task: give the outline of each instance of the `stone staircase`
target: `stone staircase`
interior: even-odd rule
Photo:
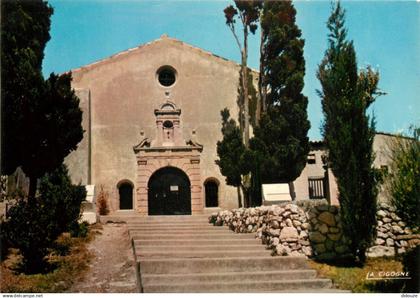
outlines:
[[[310,269],[304,257],[272,257],[269,250],[266,250],[259,240],[255,239],[254,234],[238,234],[231,231],[226,227],[216,227],[208,223],[207,216],[152,216],[148,217],[132,216],[125,216],[124,221],[127,222],[137,264],[137,269],[140,291],[148,293],[249,292],[339,292],[331,288],[331,280],[318,278],[315,270]],[[109,216],[105,219],[101,217],[101,221],[119,221]]]

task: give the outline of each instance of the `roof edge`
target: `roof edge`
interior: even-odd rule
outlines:
[[[147,47],[161,41],[165,40],[169,40],[173,42],[178,43],[184,46],[186,46],[197,52],[207,55],[220,61],[224,63],[228,63],[240,67],[241,64],[218,55],[211,52],[185,42],[175,38],[167,36],[166,34],[162,34],[160,38],[153,40],[143,44],[138,45],[138,46],[121,51],[110,56],[106,57],[85,65],[75,68],[69,70],[63,73],[78,72],[84,70],[86,70],[104,63],[120,56],[123,56],[136,50]],[[254,73],[258,73],[260,72],[252,68],[248,68]]]

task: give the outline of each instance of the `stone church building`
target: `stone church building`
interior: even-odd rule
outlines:
[[[97,193],[101,185],[109,194],[109,206],[112,212],[120,210],[134,210],[143,215],[166,214],[199,214],[216,208],[234,208],[238,205],[236,188],[227,186],[215,162],[218,158],[215,144],[222,139],[220,110],[228,108],[234,120],[238,118],[237,95],[240,65],[175,39],[163,35],[160,39],[120,53],[94,63],[72,70],[73,80],[72,84],[80,100],[83,116],[84,137],[77,150],[69,155],[66,160],[73,182],[85,185],[95,185]],[[320,142],[312,142],[313,150],[308,157],[308,164],[294,184],[297,200],[325,196],[322,183],[324,177],[331,175],[322,168],[322,147]],[[336,187],[332,176],[326,189],[331,203],[336,202]]]

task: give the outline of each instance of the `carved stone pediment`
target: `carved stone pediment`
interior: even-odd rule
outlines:
[[[142,149],[145,148],[150,148],[151,144],[150,140],[148,138],[144,138],[141,142],[133,147],[134,152],[137,153]]]
[[[132,148],[136,154],[140,152],[189,152],[193,151],[202,152],[203,146],[195,141],[191,140],[185,141],[182,131],[180,117],[181,111],[173,102],[166,100],[159,108],[154,111],[156,118],[156,138],[151,142],[148,138],[145,138],[137,145]],[[195,131],[193,131],[193,135],[195,135]]]

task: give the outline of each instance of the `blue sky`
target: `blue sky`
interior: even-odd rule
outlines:
[[[239,61],[240,55],[231,33],[225,24],[223,9],[232,1],[203,1],[163,0],[145,1],[97,0],[49,0],[54,9],[52,19],[51,38],[46,48],[43,69],[45,77],[51,72],[60,73],[98,60],[158,38],[164,33],[168,35],[232,60]],[[346,10],[346,23],[349,38],[354,41],[360,68],[370,65],[379,71],[381,77],[379,87],[388,94],[378,98],[370,112],[376,114],[377,130],[391,133],[406,131],[410,124],[420,125],[420,2],[412,1],[344,1],[343,6]],[[309,99],[308,113],[311,124],[310,139],[321,139],[320,129],[322,118],[321,102],[316,92],[320,85],[316,77],[316,71],[327,46],[327,32],[325,24],[330,12],[330,1],[296,1],[297,21],[305,40],[305,49],[306,69],[304,93]],[[259,53],[258,34],[250,38],[249,66],[258,69]]]

